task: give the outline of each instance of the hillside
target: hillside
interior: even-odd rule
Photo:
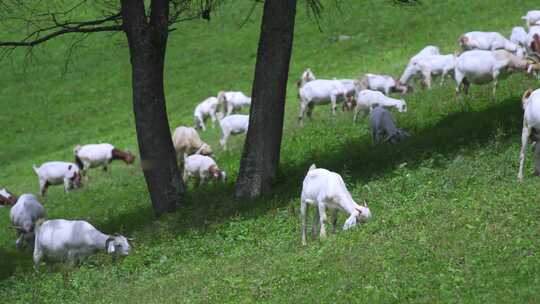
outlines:
[[[516,182],[522,118],[520,98],[525,89],[538,86],[537,80],[516,74],[500,83],[496,100],[491,99],[491,86],[472,86],[466,105],[454,100],[454,82],[450,79],[430,91],[418,90],[405,97],[409,112],[395,115],[399,125],[414,134],[411,139],[397,146],[372,146],[366,119],[352,125],[352,113],[340,113],[332,118],[328,107],[315,107],[313,120],[300,129],[297,124],[298,104],[294,82],[308,66],[320,78],[352,78],[367,72],[399,75],[412,55],[428,44],[440,46],[442,53],[454,53],[459,35],[472,30],[498,31],[508,36],[513,26],[521,25],[520,16],[537,5],[537,1],[477,0],[425,0],[421,6],[398,8],[386,0],[342,0],[339,7],[327,0],[321,21],[321,32],[303,4],[299,4],[287,95],[281,173],[275,193],[253,202],[235,201],[231,198],[244,136],[232,137],[228,152],[216,152],[216,161],[229,173],[228,183],[189,189],[186,202],[175,214],[154,219],[140,168],[114,163],[109,173],[94,169],[83,189],[64,195],[62,187],[51,187],[45,204],[49,218],[86,219],[106,233],[118,232],[135,238],[133,254],[116,264],[104,253],[91,258],[79,268],[61,267],[49,275],[43,265],[39,274],[33,271],[31,253],[16,251],[7,208],[0,208],[0,249],[0,297],[6,303],[57,302],[98,303],[222,303],[255,302],[290,303],[401,303],[405,302],[530,303],[540,302],[539,222],[540,210],[539,179],[532,176],[532,153],[528,152],[525,182]],[[77,51],[67,73],[63,73],[67,48],[72,38],[58,39],[34,49],[34,59],[27,61],[23,49],[4,62],[0,80],[0,130],[4,141],[0,152],[0,184],[15,193],[38,192],[38,181],[30,166],[51,160],[72,160],[72,148],[79,143],[106,142],[137,152],[137,145],[131,104],[130,69],[127,45],[124,35],[96,34],[88,37]],[[171,128],[193,122],[192,112],[197,103],[225,88],[250,92],[262,9],[258,9],[244,27],[239,27],[250,9],[250,0],[226,2],[209,24],[202,20],[182,24],[170,35],[166,66],[166,98]],[[302,179],[311,163],[341,173],[355,199],[368,201],[374,220],[359,228],[329,236],[326,241],[308,240],[308,247],[301,247],[298,210]],[[218,148],[219,128],[202,133],[203,139]],[[353,37],[349,41],[332,42],[330,37],[341,34]]]

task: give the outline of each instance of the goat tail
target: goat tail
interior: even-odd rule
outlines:
[[[33,166],[32,165],[34,172],[38,175],[39,175],[38,170],[39,170],[39,166],[38,168],[34,163]]]
[[[317,165],[313,164],[309,167],[308,172],[318,168],[315,166]]]

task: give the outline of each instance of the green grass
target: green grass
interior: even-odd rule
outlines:
[[[190,188],[186,201],[175,214],[154,219],[141,170],[114,163],[111,172],[90,171],[90,180],[83,189],[65,195],[60,187],[52,187],[45,203],[49,218],[86,219],[106,233],[120,232],[135,238],[133,254],[116,264],[101,253],[75,269],[61,267],[55,272],[34,274],[30,253],[15,250],[15,234],[6,228],[0,231],[0,295],[4,303],[57,302],[89,303],[252,302],[298,303],[404,303],[536,303],[540,301],[539,219],[540,209],[539,180],[530,174],[532,153],[528,154],[525,183],[516,182],[521,123],[520,97],[525,88],[537,86],[537,81],[517,74],[500,83],[496,101],[490,100],[491,86],[473,86],[467,108],[453,100],[454,82],[406,96],[409,112],[395,115],[399,125],[413,133],[413,138],[399,145],[372,147],[365,120],[353,126],[350,112],[331,117],[328,107],[315,108],[313,121],[298,129],[296,122],[298,107],[293,81],[309,66],[319,78],[354,77],[367,71],[399,75],[411,55],[429,43],[438,45],[445,54],[455,51],[457,36],[470,30],[493,30],[508,34],[526,11],[533,8],[537,1],[439,1],[431,0],[418,7],[396,8],[387,0],[343,0],[338,10],[331,1],[326,1],[320,31],[301,4],[299,8],[287,100],[281,170],[275,193],[255,201],[233,201],[231,196],[244,137],[233,137],[228,152],[215,154],[218,162],[231,175],[228,184]],[[72,149],[77,143],[110,142],[121,148],[137,150],[131,103],[129,55],[124,35],[95,35],[87,38],[66,75],[62,75],[69,38],[53,41],[35,49],[36,60],[24,64],[24,51],[16,52],[0,74],[0,126],[3,138],[0,153],[0,183],[16,193],[38,192],[38,183],[30,165],[52,160],[72,160]],[[244,27],[238,28],[251,7],[248,1],[232,1],[221,8],[212,22],[197,21],[181,24],[171,35],[167,52],[166,81],[167,106],[171,127],[192,123],[192,110],[197,103],[223,89],[250,91],[259,30],[260,8]],[[302,178],[312,162],[340,173],[357,201],[367,200],[374,215],[373,221],[356,229],[331,235],[325,241],[309,240],[308,247],[301,247],[298,209]],[[219,129],[211,129],[201,136],[213,146],[218,147]],[[9,226],[9,210],[0,208],[0,228]],[[343,34],[353,36],[349,41],[330,43],[329,36]]]

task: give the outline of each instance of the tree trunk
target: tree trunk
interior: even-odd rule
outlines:
[[[268,191],[278,172],[283,126],[285,101],[290,59],[292,50],[296,5],[296,0],[283,0],[279,1],[265,1],[261,29],[252,94],[252,104],[250,110],[250,121],[240,166],[240,170],[234,194],[236,198],[255,198]]]
[[[129,46],[132,70],[133,105],[138,142],[141,160],[141,165],[150,195],[154,211],[157,216],[176,210],[176,206],[181,201],[184,190],[184,185],[178,170],[174,148],[172,142],[166,109],[163,80],[165,55],[168,33],[168,1],[151,1],[151,14],[149,20],[146,16],[143,0],[122,0],[122,11],[124,24]]]

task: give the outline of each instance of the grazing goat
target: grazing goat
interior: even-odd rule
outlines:
[[[193,154],[211,155],[213,151],[210,146],[201,140],[196,130],[190,127],[180,126],[175,129],[172,140],[178,159],[182,162],[186,156]]]
[[[223,150],[226,150],[226,146],[228,139],[231,134],[234,135],[246,133],[248,131],[249,123],[249,115],[234,114],[236,115],[231,115],[224,118],[219,121],[220,126],[222,131],[222,134],[220,140],[220,144]]]
[[[300,125],[303,125],[303,117],[305,113],[310,118],[314,106],[317,105],[331,104],[331,110],[333,115],[336,115],[336,104],[340,101],[345,100],[347,95],[347,89],[340,80],[326,80],[320,79],[318,80],[313,80],[304,84],[303,86],[299,88],[299,94],[298,94],[300,105],[300,110],[298,118]]]
[[[243,107],[249,107],[251,104],[251,98],[246,96],[243,92],[230,92],[220,91],[217,96],[218,101],[218,105],[223,107],[223,116],[229,116],[235,111],[239,110]]]
[[[540,89],[533,90],[529,89],[522,95],[522,106],[524,111],[523,118],[523,125],[521,141],[520,160],[518,175],[518,180],[522,181],[524,176],[523,172],[524,166],[526,148],[529,138],[532,134],[540,131]],[[537,153],[540,145],[537,142],[535,145],[535,162],[537,162],[536,156],[538,157]],[[534,175],[540,175],[540,168],[535,164],[535,168]]]
[[[78,145],[73,149],[76,163],[84,175],[88,169],[102,166],[104,171],[107,171],[109,164],[114,160],[121,160],[130,166],[135,160],[135,156],[130,152],[117,149],[112,145],[107,143],[100,144],[96,144]]]
[[[534,10],[527,12],[528,13],[524,16],[522,16],[522,20],[524,20],[526,24],[527,27],[531,27],[536,25],[540,25],[539,20],[540,22],[540,10]]]
[[[464,51],[471,50],[489,50],[493,51],[498,49],[502,49],[506,50],[510,52],[516,52],[518,49],[518,45],[505,38],[503,35],[497,32],[487,32],[473,31],[462,35],[458,40],[458,42]]]
[[[317,223],[320,222],[320,238],[326,237],[326,231],[325,224],[327,220],[326,209],[332,209],[332,218],[333,230],[335,233],[337,220],[337,212],[341,211],[349,215],[342,229],[346,230],[359,224],[365,222],[371,218],[371,213],[367,205],[361,206],[354,201],[349,193],[343,180],[339,174],[323,169],[318,169],[312,164],[303,182],[301,199],[302,244],[306,245],[306,219],[308,211],[308,205],[314,206],[316,211],[312,231],[315,236],[317,229]]]
[[[410,135],[402,129],[397,128],[394,119],[389,111],[380,106],[376,105],[372,110],[370,114],[370,124],[372,136],[373,144],[378,144],[382,142],[388,142],[395,145]],[[387,137],[383,139],[384,135]]]
[[[359,80],[359,84],[362,89],[367,89],[381,92],[388,96],[391,92],[398,92],[402,94],[412,91],[412,87],[408,85],[399,83],[394,77],[387,75],[382,75],[367,73]]]
[[[86,257],[98,251],[104,251],[112,255],[114,260],[118,255],[127,256],[131,249],[128,239],[120,235],[108,235],[101,232],[89,223],[85,221],[79,220],[72,221],[61,219],[56,220],[38,221],[35,228],[35,243],[33,256],[34,266],[37,272],[41,260],[44,258],[46,262],[60,262],[67,261],[76,264]]]
[[[436,55],[440,55],[440,51],[438,47],[430,45],[425,47],[424,47],[421,51],[414,55],[409,61],[404,71],[404,73],[408,70],[409,70],[412,65],[417,63],[422,58],[426,56]],[[400,78],[399,84],[404,85]]]
[[[22,194],[10,210],[10,216],[12,228],[16,229],[18,236],[16,243],[16,248],[21,248],[24,242],[29,243],[32,247],[34,244],[34,230],[36,221],[46,217],[46,213],[43,206],[33,194]]]
[[[527,40],[528,35],[524,28],[522,27],[514,27],[512,30],[509,40],[513,43],[519,45],[526,47],[528,38]]]
[[[209,97],[197,105],[194,111],[195,124],[195,128],[198,129],[206,130],[205,122],[208,117],[210,117],[212,122],[212,127],[215,128],[215,122],[217,118],[216,113],[218,105],[218,99],[215,97]]]
[[[68,192],[72,189],[82,187],[80,169],[76,164],[68,162],[52,161],[54,162],[47,162],[42,164],[39,168],[33,165],[34,170],[39,179],[40,190],[41,196],[45,196],[47,190],[50,185],[55,185],[64,184],[64,191]]]
[[[410,63],[400,78],[399,83],[401,85],[406,85],[414,76],[423,75],[423,84],[429,89],[431,89],[431,81],[432,75],[441,75],[441,85],[444,85],[445,76],[449,73],[453,72],[455,65],[455,55],[426,55]]]
[[[183,176],[184,182],[187,183],[189,177],[192,177],[197,180],[196,185],[201,185],[207,182],[211,179],[215,181],[226,181],[226,172],[219,169],[216,163],[211,157],[200,155],[192,155],[187,157],[186,156]]]
[[[365,113],[377,104],[383,107],[394,107],[400,112],[407,112],[407,106],[405,100],[401,99],[396,99],[386,96],[382,93],[378,91],[368,90],[362,90],[359,84],[357,82],[356,105],[354,113],[353,122],[356,122],[358,114],[362,109]]]
[[[466,51],[458,57],[456,61],[456,65],[454,73],[456,84],[456,93],[459,94],[463,84],[463,89],[467,95],[470,83],[479,84],[485,84],[493,81],[493,96],[495,96],[499,78],[506,76],[515,70],[527,71],[530,63],[525,59],[519,57],[506,50],[497,50],[493,51],[479,50]]]

